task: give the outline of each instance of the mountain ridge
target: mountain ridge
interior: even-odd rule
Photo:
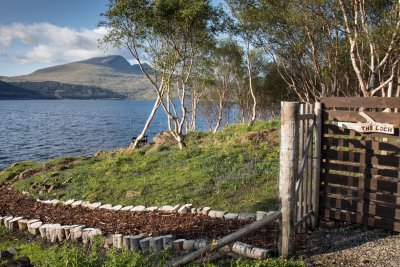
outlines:
[[[105,98],[148,99],[152,99],[155,97],[149,81],[144,77],[137,65],[131,65],[124,57],[117,55],[98,57],[88,59],[40,69],[26,75],[10,77],[0,77],[1,81],[39,93],[46,97],[54,98],[54,95],[43,95],[43,92],[49,91],[54,91],[54,86],[58,86],[62,87],[63,94],[56,99],[71,98],[79,98],[76,92],[81,92],[83,100],[88,97],[87,93],[90,88],[92,98]],[[67,92],[72,91],[71,97]],[[48,90],[50,85],[53,90]],[[109,91],[109,95],[104,93]]]

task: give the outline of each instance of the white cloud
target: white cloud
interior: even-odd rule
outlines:
[[[8,25],[0,25],[0,52],[8,56],[14,63],[21,64],[27,64],[38,63],[51,64],[68,62],[86,59],[93,57],[114,54],[121,54],[121,51],[113,48],[105,51],[98,47],[98,39],[101,39],[107,31],[107,28],[87,29],[86,28],[78,30],[66,27],[61,27],[48,23],[36,23],[30,24],[15,23]],[[14,46],[18,42],[23,44],[23,46]]]

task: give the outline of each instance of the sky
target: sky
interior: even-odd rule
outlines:
[[[28,74],[38,69],[94,57],[118,54],[124,56],[129,62],[134,63],[128,51],[110,47],[98,47],[98,41],[105,33],[105,28],[97,28],[97,23],[103,18],[99,15],[107,9],[108,0],[0,0],[0,76],[14,76]],[[215,5],[221,0],[212,0]]]
[[[113,54],[120,54],[128,58],[128,52],[115,49],[99,48],[97,40],[103,36],[105,30],[97,27],[97,23],[102,19],[99,14],[106,10],[108,0],[11,0],[0,0],[0,76],[13,76],[31,73],[37,69],[98,56],[103,56]]]

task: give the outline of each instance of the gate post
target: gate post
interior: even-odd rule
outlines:
[[[321,137],[322,119],[322,105],[320,102],[316,102],[314,111],[315,117],[315,132],[314,137],[315,135],[314,150],[314,171],[313,175],[314,179],[312,193],[313,194],[312,199],[312,206],[313,210],[312,221],[312,228],[314,229],[318,226],[319,220],[319,212],[320,190],[320,184],[321,162],[321,141],[322,135]]]
[[[295,186],[298,169],[299,147],[299,123],[298,119],[299,107],[299,103],[295,102],[281,102],[281,133],[280,156],[280,167],[279,190],[279,196],[281,203],[281,210],[282,216],[280,222],[281,231],[280,234],[280,245],[279,249],[282,256],[286,258],[293,255],[294,250],[295,228],[294,230],[296,203]]]

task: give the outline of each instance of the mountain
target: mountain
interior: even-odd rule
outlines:
[[[37,70],[29,75],[25,75],[12,77],[0,77],[2,81],[13,85],[19,87],[39,93],[45,98],[117,98],[140,99],[150,99],[154,98],[154,93],[147,79],[136,65],[132,65],[122,56],[115,55],[113,56],[99,57]]]

